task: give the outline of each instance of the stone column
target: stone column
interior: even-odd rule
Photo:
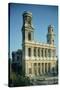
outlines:
[[[51,50],[51,58],[53,56],[52,49]]]
[[[48,58],[48,49],[46,49],[46,55]]]
[[[40,65],[40,72],[42,75],[42,62]]]
[[[56,48],[55,50],[55,58],[56,56]]]
[[[41,62],[39,67],[40,69],[41,67]],[[41,75],[41,68],[40,70],[40,74],[38,75]]]
[[[32,52],[31,57],[34,57],[34,51],[32,46],[31,48],[31,54]]]
[[[41,56],[41,47],[40,49],[40,58]]]
[[[50,64],[50,74],[51,72],[51,62]]]
[[[25,74],[26,76],[29,75],[28,65],[29,64],[25,63]]]
[[[45,50],[45,58],[46,56],[46,48]]]
[[[44,68],[44,62],[42,66],[43,72],[43,76],[45,71]]]
[[[39,49],[39,58],[40,56],[40,47]]]
[[[40,63],[38,63],[38,75],[40,75]]]
[[[45,57],[45,49],[43,47],[43,57]]]
[[[34,64],[32,62],[32,74],[34,77]]]
[[[45,62],[44,64],[44,75],[45,73]]]
[[[37,65],[37,75],[39,75],[38,70],[38,62]]]
[[[51,50],[49,48],[49,59],[51,56]]]
[[[38,57],[40,57],[40,48],[38,48]]]
[[[28,56],[28,47],[25,47],[25,56]]]
[[[38,57],[38,48],[36,48],[36,57]]]
[[[54,48],[54,52],[53,53],[55,58],[56,56],[56,50]]]
[[[47,64],[47,74],[48,72],[48,62]]]
[[[45,64],[45,75],[46,73],[46,62]]]

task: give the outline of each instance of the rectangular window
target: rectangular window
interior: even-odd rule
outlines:
[[[28,48],[28,55],[30,58],[31,54],[31,48]]]

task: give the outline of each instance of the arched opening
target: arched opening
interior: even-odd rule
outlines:
[[[28,40],[31,40],[31,32],[29,32],[28,35]]]

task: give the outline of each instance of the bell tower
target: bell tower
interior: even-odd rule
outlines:
[[[33,41],[34,39],[34,29],[32,23],[32,13],[30,12],[25,11],[23,14],[23,20],[22,33],[22,43],[26,42],[27,41]]]
[[[47,43],[50,44],[54,45],[54,38],[55,34],[54,33],[54,27],[51,25],[49,25],[48,28],[47,39]]]
[[[28,54],[28,50],[32,51],[31,50],[31,48],[27,49],[29,48],[25,45],[29,43],[29,42],[33,42],[34,40],[34,29],[32,23],[32,13],[30,12],[25,11],[23,14],[23,19],[22,32],[22,70],[25,76],[27,70],[26,69],[26,61]]]

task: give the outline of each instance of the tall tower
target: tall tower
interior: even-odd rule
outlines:
[[[34,29],[32,25],[32,13],[30,12],[26,12],[26,10],[23,14],[23,20],[22,33],[22,65],[23,73],[26,74],[26,59],[27,61],[26,57],[28,56],[28,47],[25,45],[29,43],[27,42],[32,42],[34,39]],[[30,47],[29,50],[31,51]]]
[[[49,25],[48,28],[47,39],[47,43],[50,44],[54,45],[54,38],[55,34],[54,33],[54,27],[51,25]]]
[[[22,33],[22,43],[24,43],[26,41],[33,41],[34,39],[34,29],[32,25],[32,13],[30,12],[25,11],[23,14],[23,20]]]

